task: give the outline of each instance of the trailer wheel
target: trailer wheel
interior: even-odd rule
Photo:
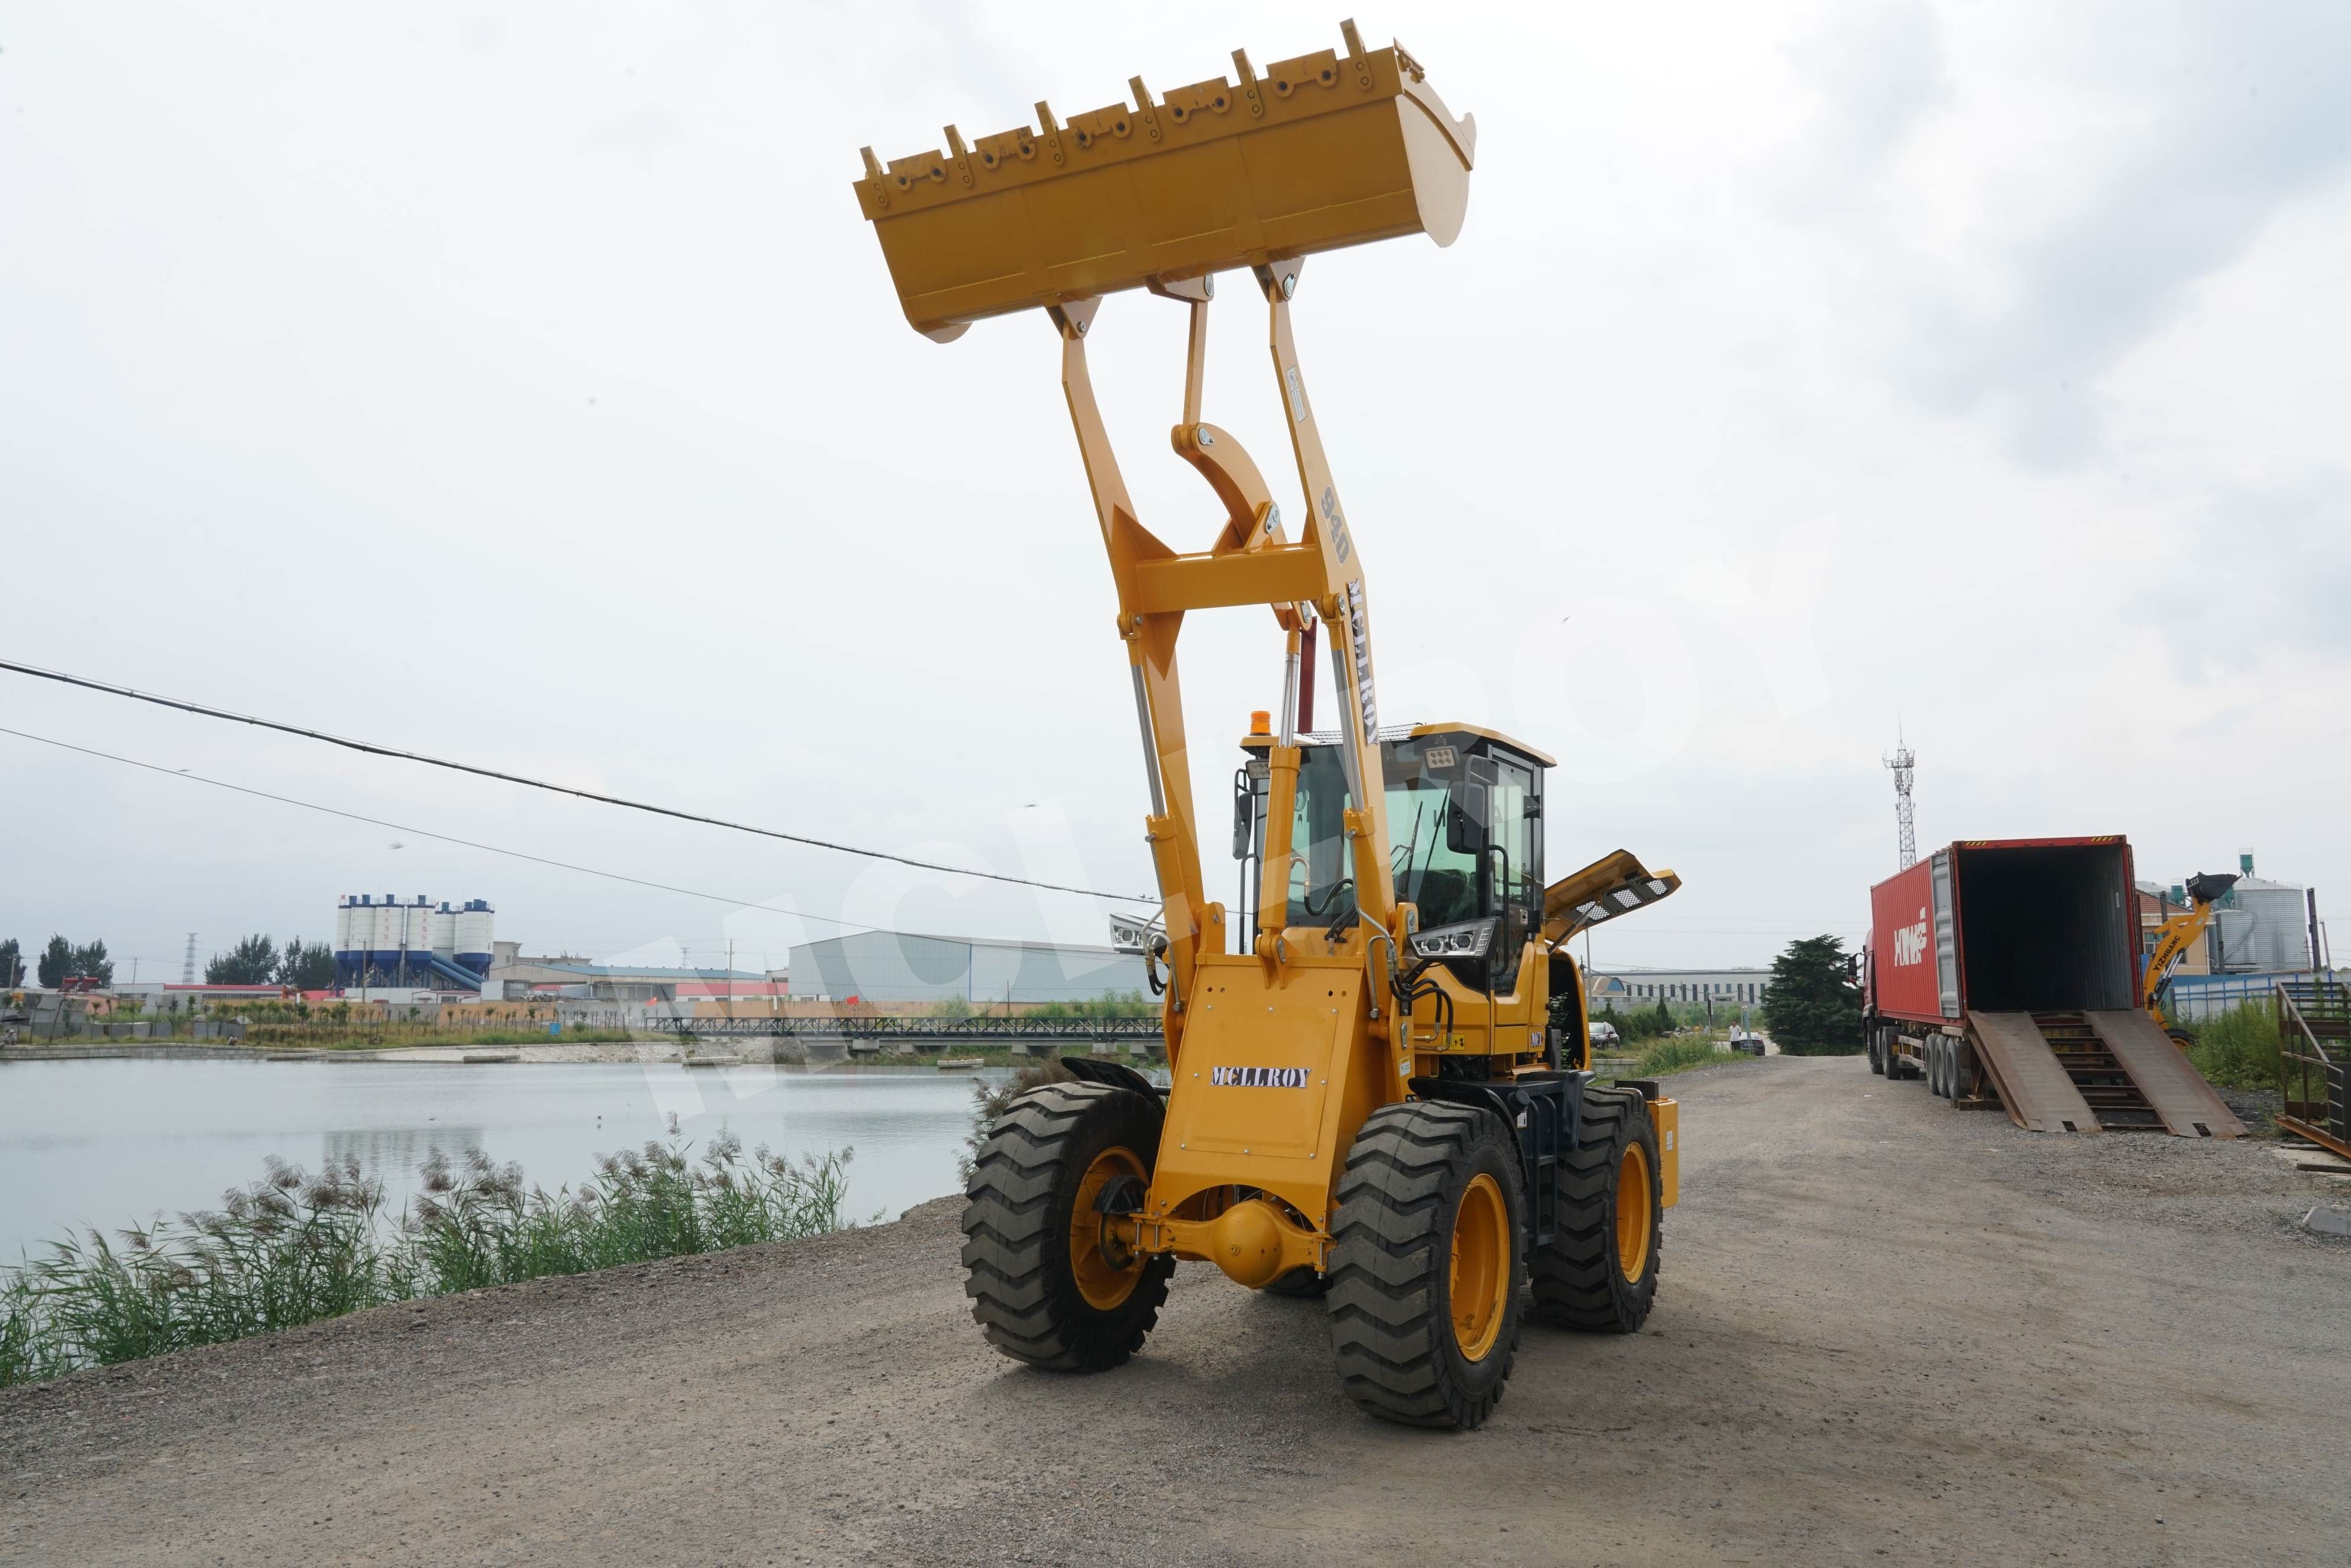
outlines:
[[[1090,1373],[1118,1366],[1141,1346],[1166,1297],[1173,1257],[1123,1255],[1105,1242],[1103,1217],[1094,1207],[1105,1186],[1123,1178],[1147,1185],[1155,1165],[1165,1113],[1155,1098],[1110,1085],[1083,1082],[1048,1084],[1019,1096],[995,1124],[975,1163],[961,1228],[968,1238],[962,1252],[975,1318],[994,1347],[1010,1357],[1053,1370]]]
[[[1940,1037],[1930,1037],[1926,1045],[1926,1077],[1928,1092],[1937,1099],[1944,1097],[1943,1082],[1944,1042]]]
[[[1393,1421],[1417,1426],[1476,1427],[1499,1401],[1516,1354],[1526,1272],[1523,1207],[1516,1143],[1490,1113],[1448,1103],[1412,1102],[1384,1106],[1367,1118],[1353,1144],[1335,1197],[1328,1301],[1337,1366],[1348,1395],[1367,1411]]]
[[[1881,1030],[1873,1031],[1868,1047],[1868,1059],[1872,1073],[1883,1076],[1887,1072],[1885,1032]]]
[[[1552,1242],[1538,1250],[1532,1264],[1535,1312],[1545,1323],[1591,1332],[1626,1333],[1638,1330],[1654,1304],[1662,1264],[1662,1176],[1656,1134],[1645,1098],[1636,1091],[1586,1088],[1578,1145],[1558,1166],[1558,1229]]]

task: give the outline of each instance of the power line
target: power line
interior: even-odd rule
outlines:
[[[850,931],[897,936],[935,935],[900,932],[890,928],[871,926],[794,910],[778,910],[766,904],[659,883],[436,832],[208,778],[0,726],[0,733],[151,771],[167,777],[207,785],[349,820],[564,870],[726,904],[733,907],[820,922]],[[188,964],[193,965],[194,934],[191,932]]]
[[[11,661],[0,660],[0,669],[204,716],[265,728],[375,756],[402,759],[619,807],[925,870],[1130,904],[1157,904],[1158,897],[1115,894],[990,872],[952,866],[716,818],[532,779],[486,768],[356,740],[299,727],[188,702]]]

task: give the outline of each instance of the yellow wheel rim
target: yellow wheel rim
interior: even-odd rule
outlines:
[[[1644,1146],[1636,1143],[1627,1145],[1620,1165],[1615,1198],[1615,1238],[1621,1270],[1627,1282],[1637,1282],[1644,1273],[1648,1255],[1653,1221],[1652,1194],[1649,1166]]]
[[[1468,1361],[1480,1361],[1492,1350],[1502,1327],[1510,1283],[1511,1237],[1508,1207],[1499,1186],[1491,1176],[1481,1173],[1473,1177],[1463,1194],[1454,1223],[1450,1269],[1450,1297],[1454,1334],[1460,1352]]]
[[[1094,1204],[1104,1186],[1120,1176],[1148,1179],[1142,1163],[1132,1151],[1116,1145],[1101,1153],[1092,1163],[1079,1185],[1071,1217],[1069,1243],[1071,1270],[1081,1294],[1089,1305],[1102,1312],[1115,1309],[1127,1299],[1141,1278],[1144,1259],[1140,1253],[1118,1257],[1105,1251],[1103,1242],[1108,1218],[1094,1212]]]

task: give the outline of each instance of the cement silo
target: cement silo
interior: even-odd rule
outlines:
[[[455,922],[455,963],[478,977],[486,977],[492,961],[495,929],[493,908],[486,900],[467,900],[456,913]]]
[[[395,895],[388,893],[373,905],[375,913],[372,935],[368,946],[368,962],[375,984],[393,984],[402,966],[404,915]]]
[[[338,985],[347,989],[371,987],[479,988],[491,962],[492,911],[486,901],[472,900],[461,905],[434,902],[423,894],[405,901],[388,894],[345,895],[337,901],[335,949]]]
[[[2300,971],[2311,967],[2307,895],[2304,887],[2245,874],[2225,897],[2220,921],[2221,969],[2225,972],[2280,973]]]

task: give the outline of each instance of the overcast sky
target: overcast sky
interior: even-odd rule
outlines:
[[[1794,935],[1863,930],[1867,886],[1896,865],[1888,751],[1899,727],[1917,751],[1919,840],[2123,831],[2165,883],[2258,849],[2262,872],[2351,898],[2340,779],[2350,766],[2351,5],[2129,4],[1417,6],[1358,11],[1367,39],[1402,38],[1479,131],[1468,223],[1450,249],[1414,238],[1315,259],[1295,305],[1305,372],[1368,573],[1384,716],[1489,723],[1552,752],[1552,872],[1624,845],[1685,877],[1682,894],[1596,939],[1602,963],[1761,963]],[[1110,586],[1042,319],[1001,319],[941,347],[908,329],[852,189],[862,143],[889,158],[1021,124],[1040,97],[1065,116],[1119,99],[1131,74],[1162,89],[1336,44],[1336,11],[1270,6],[1099,7],[1077,28],[1013,5],[68,6],[0,3],[0,656],[789,831],[1123,893],[1148,890],[1144,785]],[[0,735],[0,936],[101,938],[152,979],[249,931],[321,937],[342,892],[488,898],[526,949],[762,964],[837,924],[1101,941],[1102,907],[636,816],[0,675],[5,727],[403,825],[378,828]],[[1138,294],[1107,302],[1091,340],[1096,381],[1144,521],[1182,548],[1210,537],[1212,497],[1165,446],[1180,402],[1183,311]],[[1185,666],[1212,888],[1231,897],[1220,829],[1238,734],[1279,693],[1279,641],[1262,612],[1220,612],[1187,622]],[[1294,494],[1254,294],[1228,286],[1216,308],[1207,410]],[[418,830],[721,896],[666,894],[422,836]]]

